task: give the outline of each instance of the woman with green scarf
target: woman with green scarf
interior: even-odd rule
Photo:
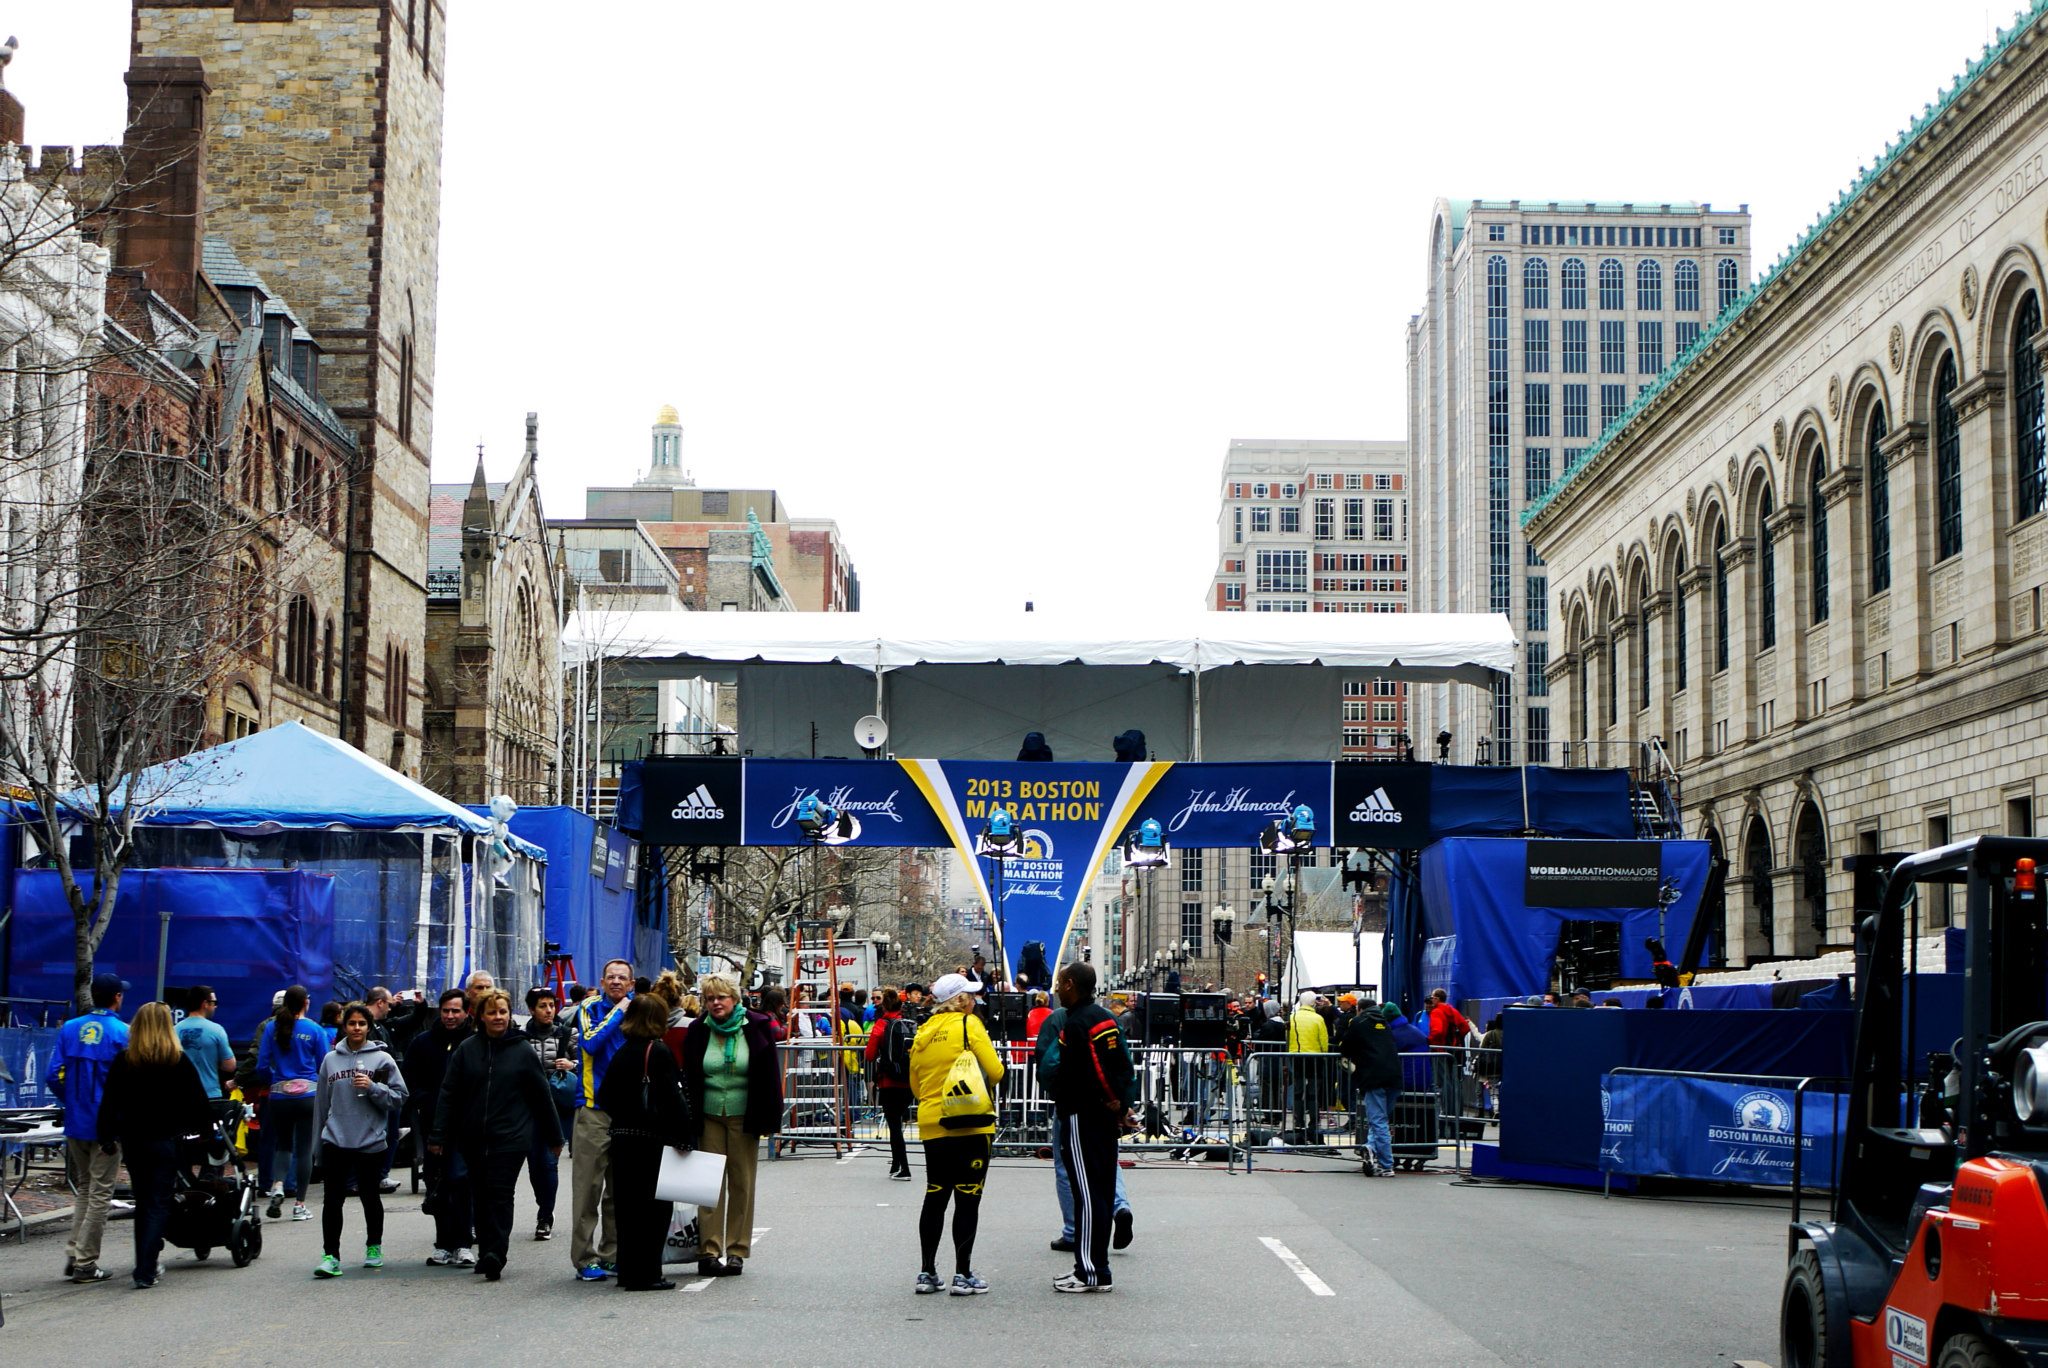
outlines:
[[[783,1102],[777,1046],[782,1034],[771,1017],[743,1009],[733,980],[715,975],[699,979],[698,994],[705,1014],[688,1028],[682,1042],[683,1071],[693,1104],[691,1114],[701,1128],[698,1149],[727,1155],[724,1183],[717,1206],[699,1208],[700,1256],[698,1270],[701,1276],[738,1276],[751,1252],[755,1183],[761,1139],[780,1130]]]

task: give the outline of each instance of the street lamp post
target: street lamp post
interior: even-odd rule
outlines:
[[[1235,919],[1235,911],[1227,904],[1220,904],[1212,910],[1212,929],[1218,946],[1219,964],[1219,980],[1224,991],[1228,993],[1227,972],[1227,950],[1232,938]]]

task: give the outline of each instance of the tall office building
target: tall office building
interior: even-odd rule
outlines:
[[[1524,669],[1486,695],[1461,685],[1417,688],[1416,734],[1451,731],[1453,760],[1550,761],[1552,725],[1548,700],[1548,590],[1545,567],[1520,530],[1520,512],[1575,465],[1657,376],[1691,348],[1709,322],[1741,296],[1749,279],[1750,227],[1747,208],[1717,212],[1708,204],[1439,199],[1432,212],[1427,300],[1407,332],[1408,408],[1416,509],[1414,599],[1416,611],[1505,613],[1525,648]],[[1620,754],[1592,758],[1623,764]]]
[[[1410,603],[1408,454],[1405,443],[1326,440],[1232,440],[1222,474],[1218,564],[1209,595],[1214,611],[1406,613]],[[1347,680],[1342,718],[1331,718],[1333,728],[1342,726],[1342,754],[1346,759],[1394,758],[1407,725],[1407,687],[1389,680]]]

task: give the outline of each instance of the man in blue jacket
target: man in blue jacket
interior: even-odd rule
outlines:
[[[103,1146],[96,1127],[105,1080],[113,1059],[126,1047],[130,1030],[117,1016],[128,984],[112,973],[95,975],[89,988],[94,1009],[63,1024],[46,1073],[51,1087],[63,1105],[68,1163],[77,1187],[71,1233],[66,1249],[65,1274],[78,1284],[105,1281],[112,1275],[98,1265],[102,1237],[120,1158],[111,1135]]]
[[[603,1281],[616,1265],[617,1243],[614,1194],[609,1182],[610,1118],[595,1101],[610,1063],[625,1041],[620,1029],[635,979],[631,963],[618,958],[603,966],[601,991],[578,1004],[571,1021],[581,1060],[581,1084],[572,1138],[572,1257],[579,1280]]]

